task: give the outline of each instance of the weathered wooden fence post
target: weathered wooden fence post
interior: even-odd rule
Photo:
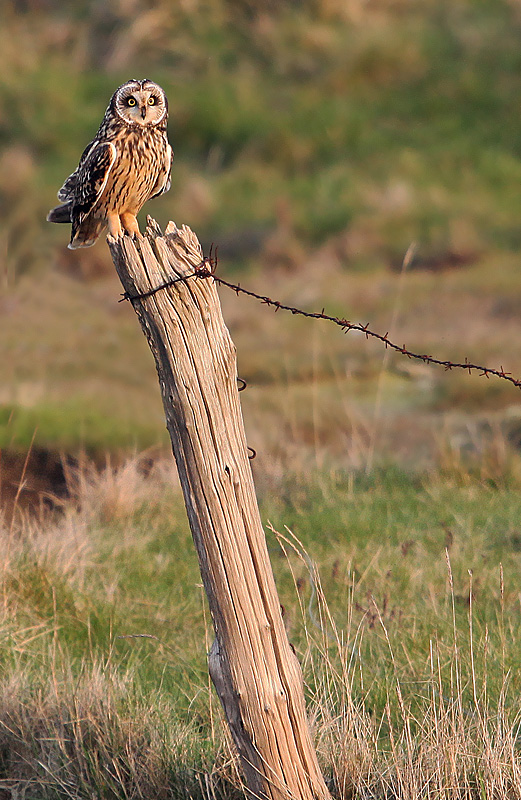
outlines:
[[[170,222],[164,236],[151,218],[144,238],[135,240],[127,235],[117,241],[109,237],[110,250],[122,284],[132,302],[155,358],[167,422],[216,635],[209,657],[210,673],[225,712],[252,798],[326,800],[329,795],[316,759],[306,716],[300,665],[287,640],[256,500],[238,396],[235,348],[223,321],[215,285],[211,279],[191,278],[141,298],[166,281],[193,274],[202,261],[202,252],[196,236],[186,226],[179,230]]]

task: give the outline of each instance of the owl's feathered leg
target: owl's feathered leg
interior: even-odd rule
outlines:
[[[135,234],[141,238],[141,235],[137,219],[135,215],[129,212],[124,212],[120,214],[121,223],[126,232],[130,234]]]
[[[108,227],[110,235],[116,239],[117,239],[123,235],[123,231],[119,215],[116,213],[108,213],[107,216]]]

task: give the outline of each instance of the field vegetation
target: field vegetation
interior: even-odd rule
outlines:
[[[500,367],[521,378],[521,233],[521,7],[516,0],[307,0],[301,3],[240,0],[119,0],[113,3],[6,2],[2,3],[0,103],[0,499],[0,797],[45,800],[61,798],[240,798],[244,791],[205,663],[212,630],[167,439],[154,366],[131,307],[123,302],[104,241],[83,253],[66,251],[67,229],[44,222],[59,187],[96,130],[114,88],[130,77],[149,76],[165,86],[170,102],[170,136],[176,155],[171,192],[146,208],[164,227],[169,219],[192,226],[205,246],[219,244],[219,274],[281,301],[361,322],[420,353]],[[379,344],[329,325],[278,313],[221,289],[224,315],[238,350],[239,372],[249,385],[241,397],[262,516],[288,631],[303,666],[308,704],[321,763],[334,795],[343,798],[511,799],[521,796],[520,715],[521,404],[519,390],[502,380],[437,369],[386,351]],[[415,256],[406,270],[402,260],[412,242]]]
[[[497,481],[485,481],[456,465],[421,477],[390,469],[374,471],[370,477],[330,471],[302,478],[288,475],[276,496],[267,490],[260,501],[288,632],[303,665],[308,701],[321,762],[335,797],[384,797],[511,798],[518,788],[519,664],[520,476],[517,464],[495,466]],[[44,525],[30,519],[3,532],[0,716],[1,785],[5,794],[24,790],[26,797],[51,798],[134,797],[230,797],[242,790],[216,699],[209,686],[205,655],[212,637],[194,552],[171,465],[134,459],[118,469],[86,470],[78,477],[72,501]]]

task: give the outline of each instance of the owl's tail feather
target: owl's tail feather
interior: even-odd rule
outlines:
[[[101,232],[107,223],[103,218],[99,218],[91,215],[86,215],[81,221],[75,218],[72,225],[71,238],[68,248],[73,249],[92,246],[97,240]]]
[[[57,223],[71,223],[71,216],[72,202],[65,203],[67,204],[60,205],[50,210],[47,216],[47,221]]]
[[[74,249],[92,246],[97,240],[107,221],[91,215],[81,216],[72,213],[72,202],[68,202],[50,210],[47,216],[48,222],[61,223],[72,223],[71,238],[69,249]]]

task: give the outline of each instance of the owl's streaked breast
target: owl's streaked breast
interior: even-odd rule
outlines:
[[[165,132],[156,128],[146,128],[134,131],[123,128],[111,139],[117,150],[117,157],[103,193],[97,204],[109,213],[114,212],[121,213],[126,211],[136,215],[150,197],[158,183],[160,176],[165,173],[168,143]]]

